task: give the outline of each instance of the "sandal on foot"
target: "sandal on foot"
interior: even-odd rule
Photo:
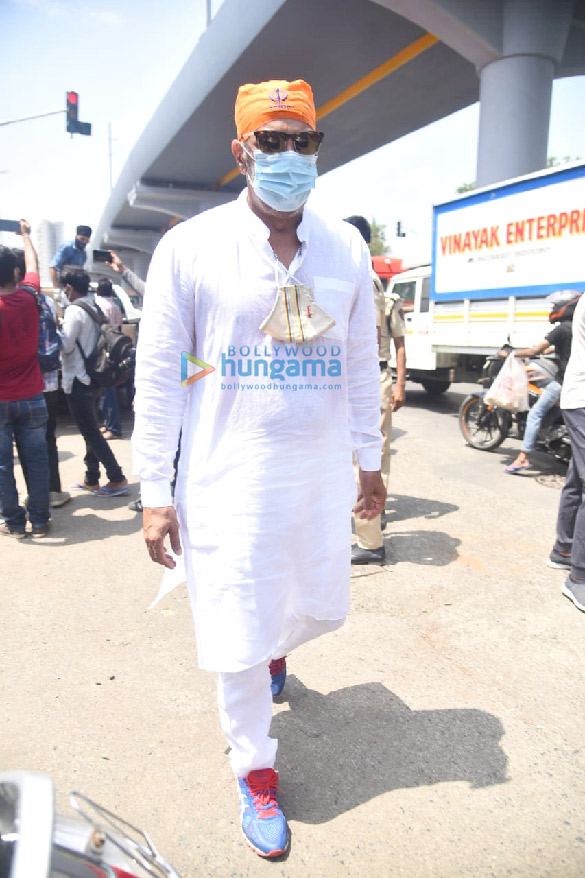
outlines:
[[[114,497],[126,495],[129,491],[129,483],[118,488],[111,488],[107,485],[100,488],[93,493],[97,496],[109,496]]]
[[[522,465],[511,464],[511,465],[505,467],[505,472],[509,474],[516,474],[521,471],[532,468],[530,464]]]
[[[75,487],[88,492],[93,493],[100,490],[99,484],[92,486],[88,485],[84,482],[76,482]]]

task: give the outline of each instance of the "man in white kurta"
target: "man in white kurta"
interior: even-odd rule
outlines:
[[[295,134],[315,128],[311,89],[301,81],[279,84],[284,109],[274,110],[275,82],[245,87],[243,110],[236,105],[238,136],[231,149],[249,184],[237,200],[190,219],[168,232],[157,247],[150,265],[137,355],[134,445],[135,471],[140,475],[146,540],[152,559],[171,568],[174,563],[162,543],[168,534],[174,551],[183,551],[201,667],[218,673],[218,698],[222,727],[231,746],[231,765],[240,782],[243,835],[257,853],[270,858],[286,851],[286,824],[276,802],[275,741],[269,737],[271,706],[269,663],[310,639],[341,626],[349,608],[351,513],[356,497],[351,454],[355,450],[363,475],[358,508],[373,518],[385,500],[380,476],[379,373],[369,254],[357,230],[342,221],[324,218],[306,207],[280,211],[262,201],[260,154],[258,128],[284,131],[287,150],[304,149],[304,141],[294,141]],[[280,289],[303,290],[301,336],[311,336],[310,321],[318,314],[315,338],[297,341],[277,338],[260,329],[274,308]],[[194,357],[208,373],[184,387],[187,368]],[[170,486],[179,435],[181,447],[173,509]],[[261,784],[267,776],[274,800],[268,808]]]

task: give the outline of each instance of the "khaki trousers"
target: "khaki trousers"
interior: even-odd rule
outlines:
[[[382,435],[382,447],[381,470],[383,481],[387,488],[390,473],[392,416],[392,374],[389,368],[381,372],[380,380],[381,384],[381,411],[380,428]],[[380,549],[383,545],[381,516],[379,515],[370,521],[354,516],[355,530],[358,545],[365,549]],[[354,468],[359,487],[359,468],[354,455]]]

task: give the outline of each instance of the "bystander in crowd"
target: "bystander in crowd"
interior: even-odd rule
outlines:
[[[529,348],[514,350],[514,356],[529,358],[550,351],[554,352],[557,365],[556,377],[543,390],[538,400],[528,413],[521,450],[514,461],[505,468],[507,474],[516,474],[531,468],[530,455],[535,449],[538,435],[544,416],[560,399],[565,370],[571,354],[573,316],[581,294],[574,290],[562,290],[550,296],[551,307],[549,322],[555,324],[552,330],[539,342]],[[505,348],[499,352],[500,356],[507,357],[510,352]]]
[[[76,229],[76,234],[74,239],[61,245],[51,261],[50,266],[50,271],[53,288],[60,288],[61,275],[66,267],[77,267],[82,268],[85,266],[87,258],[86,248],[92,233],[91,227],[84,225],[78,225]]]
[[[373,295],[378,337],[380,373],[381,407],[380,428],[382,436],[382,447],[381,470],[384,483],[387,490],[391,463],[392,414],[403,406],[405,399],[406,361],[404,336],[405,328],[399,296],[384,290],[381,280],[372,268]],[[386,558],[383,536],[385,512],[370,520],[354,515],[356,542],[352,547],[351,564],[356,565],[383,564]],[[345,220],[359,230],[368,246],[371,239],[371,227],[366,218],[359,215],[352,215]],[[391,340],[395,349],[396,379],[393,383],[391,363]],[[359,468],[354,460],[356,474],[359,479]]]
[[[57,326],[58,317],[55,303],[51,296],[41,292],[39,303],[39,332],[38,357],[44,383],[44,396],[48,414],[46,436],[49,459],[49,474],[50,506],[53,508],[62,506],[71,500],[71,493],[62,489],[60,473],[56,432],[59,406],[59,381],[60,353],[62,342]],[[17,260],[17,278],[23,281],[25,273],[24,251],[16,249],[14,250]],[[26,460],[20,453],[18,438],[16,443],[23,472],[26,477]]]
[[[94,351],[99,331],[98,325],[91,313],[97,315],[90,291],[90,276],[82,269],[69,269],[61,278],[62,287],[70,303],[65,312],[61,331],[63,340],[62,357],[63,371],[62,375],[63,385],[71,413],[86,443],[85,476],[76,486],[93,493],[106,496],[119,496],[128,493],[128,482],[108,442],[99,429],[96,410],[99,391],[93,387],[85,366],[85,359]],[[100,487],[100,464],[105,468],[108,480],[107,484]]]
[[[100,429],[107,440],[121,438],[122,432],[117,387],[109,387],[104,390],[101,397],[100,403],[104,423]],[[107,278],[101,278],[98,282],[95,297],[95,303],[111,325],[117,327],[121,327],[123,320],[123,315],[114,297],[114,290],[111,281]]]
[[[562,588],[563,594],[569,598],[579,610],[585,612],[585,295],[581,295],[574,312],[571,354],[566,368],[560,402],[561,408],[571,443],[572,454],[560,499],[555,542],[549,558],[549,565],[567,569],[568,574]]]
[[[0,246],[0,514],[4,522],[0,525],[0,534],[20,538],[27,537],[27,519],[31,526],[30,532],[33,538],[42,538],[48,534],[50,525],[49,488],[49,459],[46,436],[47,424],[47,408],[44,395],[44,383],[38,360],[40,282],[37,256],[30,237],[30,223],[20,219],[20,231],[23,241],[25,273],[21,279],[16,255],[9,247]],[[28,497],[25,505],[20,504],[14,472],[14,458],[13,443],[16,439],[24,466]]]

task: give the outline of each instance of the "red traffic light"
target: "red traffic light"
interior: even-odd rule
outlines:
[[[66,131],[72,134],[77,133],[78,127],[78,102],[79,96],[77,92],[72,91],[68,91],[66,95]]]
[[[79,94],[73,90],[66,93],[66,131],[73,134],[91,135],[91,124],[78,121],[79,99]]]

